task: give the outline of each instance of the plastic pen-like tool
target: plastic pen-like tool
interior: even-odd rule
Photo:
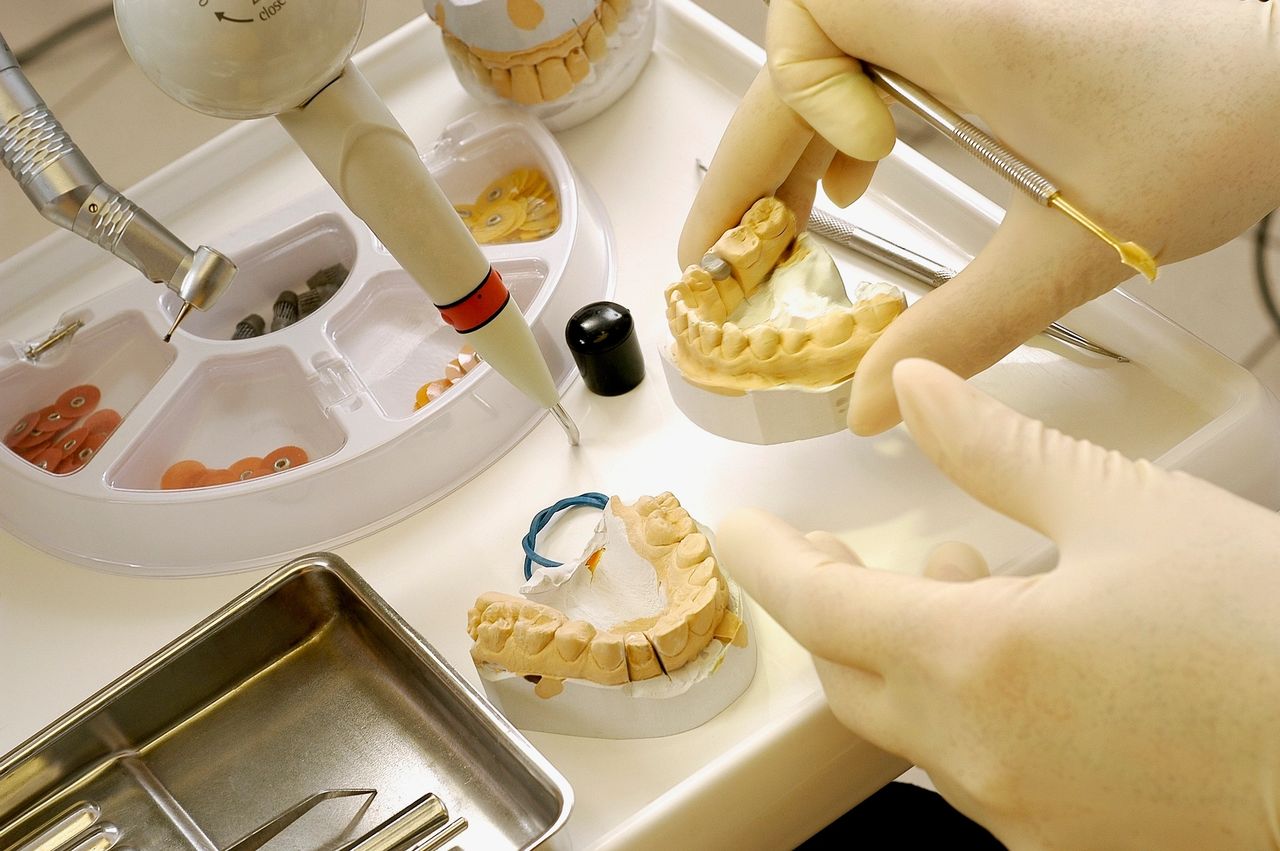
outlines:
[[[546,362],[519,308],[423,163],[411,139],[350,59],[363,23],[366,0],[310,0],[306,3],[223,0],[215,7],[169,0],[115,0],[116,17],[126,47],[141,69],[172,97],[199,111],[225,118],[276,117],[350,209],[361,218],[441,311],[447,323],[466,336],[477,353],[522,392],[553,412],[574,443],[578,432],[562,407]]]
[[[516,387],[552,412],[574,445],[578,442],[578,429],[562,407],[549,368],[522,313],[503,282],[421,160],[414,145],[356,67],[348,63],[341,75],[301,108],[280,113],[277,118],[355,214],[363,220],[436,305],[446,323],[465,336],[478,354]]]
[[[870,63],[863,63],[867,73],[877,86],[914,112],[932,126],[999,174],[1019,190],[1042,205],[1059,210],[1118,251],[1121,262],[1141,273],[1149,280],[1155,280],[1158,270],[1157,263],[1150,253],[1135,242],[1120,240],[1064,198],[1060,190],[1049,180],[1010,151],[1001,143],[943,104],[929,92],[893,72]]]

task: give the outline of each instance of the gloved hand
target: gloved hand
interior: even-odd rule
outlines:
[[[910,359],[898,365],[893,375],[906,423],[923,452],[969,494],[1055,540],[1061,556],[1056,570],[1033,577],[996,577],[956,582],[871,570],[830,534],[803,535],[763,511],[736,511],[717,530],[717,549],[724,565],[752,597],[811,651],[836,716],[859,735],[926,768],[947,800],[1013,848],[1258,849],[1280,847],[1280,517],[1194,477],[1168,472],[1061,434],[1004,407],[935,364]],[[971,547],[949,546],[930,556],[929,575],[955,579],[986,572]]]
[[[894,142],[891,114],[853,56],[892,69],[935,94],[959,112],[979,115],[999,139],[1060,186],[1065,196],[1121,238],[1136,241],[1166,264],[1207,251],[1237,236],[1280,202],[1280,170],[1274,167],[1274,129],[1280,125],[1280,62],[1275,3],[1264,0],[1072,0],[989,0],[985,2],[922,0],[772,0],[767,29],[768,69],[755,82],[732,120],[690,212],[678,249],[681,267],[695,262],[756,198],[776,192],[805,218],[819,177],[831,199],[842,205],[857,199]],[[899,421],[890,378],[893,364],[907,356],[924,356],[967,376],[986,368],[1060,316],[1133,275],[1108,246],[1063,215],[1015,193],[998,233],[960,276],[912,307],[872,348],[857,370],[849,412],[850,428],[865,435],[882,431]]]

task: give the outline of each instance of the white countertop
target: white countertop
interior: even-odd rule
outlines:
[[[959,493],[921,457],[901,428],[870,441],[843,434],[775,448],[734,444],[701,432],[681,417],[666,391],[655,349],[666,334],[660,292],[675,274],[675,240],[696,187],[692,158],[710,154],[750,72],[749,52],[726,57],[719,44],[699,54],[687,41],[712,20],[682,1],[665,5],[657,50],[636,88],[603,116],[559,136],[573,163],[601,196],[613,220],[619,260],[617,300],[633,309],[649,369],[645,383],[622,398],[596,398],[576,382],[564,399],[583,432],[582,446],[570,450],[555,422],[546,419],[509,454],[457,491],[411,518],[337,551],[473,684],[464,614],[478,592],[515,590],[521,582],[519,541],[533,513],[566,495],[596,489],[630,498],[671,489],[698,520],[712,526],[737,505],[764,506],[802,527],[830,529],[846,537],[871,565],[916,571],[935,542],[957,538],[974,541],[996,565],[1025,560],[1045,542]],[[658,740],[607,741],[535,733],[528,736],[569,779],[578,797],[568,831],[574,847],[790,847],[906,768],[906,764],[853,737],[828,712],[809,657],[758,608],[752,639],[760,650],[759,669],[748,692],[718,717],[694,731]],[[1236,424],[1252,416],[1275,422],[1267,397],[1255,395],[1248,378],[1184,333],[1116,295],[1078,317],[1086,334],[1127,323],[1144,343],[1193,378],[1178,388],[1158,378],[1164,367],[1118,369],[1040,341],[1019,351],[983,378],[983,385],[1011,403],[1119,449],[1197,469],[1215,469],[1257,498],[1259,477],[1275,472],[1276,447]],[[266,571],[177,580],[140,579],[97,573],[60,561],[0,534],[0,716],[0,751],[8,750],[260,579]],[[437,33],[421,20],[392,36],[361,63],[420,145],[433,138],[443,125],[472,109],[443,60]],[[273,126],[261,125],[252,136],[280,150],[256,176],[255,194],[187,208],[164,181],[149,181],[137,193],[141,202],[212,245],[240,210],[285,202],[292,194],[314,188],[320,180]],[[58,306],[31,305],[0,323],[0,337],[21,337],[89,292],[128,279],[124,273],[57,292]],[[865,221],[902,230],[878,208],[868,209]],[[1217,389],[1198,399],[1195,382],[1217,376]],[[174,168],[187,169],[203,156],[198,150]],[[875,268],[841,256],[842,267]],[[323,499],[359,499],[352,494],[317,494]],[[138,529],[138,547],[146,548],[146,529]]]

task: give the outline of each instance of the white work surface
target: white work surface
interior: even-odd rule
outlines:
[[[480,591],[514,591],[521,581],[519,540],[534,512],[566,495],[597,489],[631,498],[671,489],[700,521],[713,526],[736,505],[761,505],[802,526],[841,533],[872,565],[913,572],[937,541],[969,539],[1007,571],[1045,564],[1045,542],[965,497],[931,468],[900,428],[871,441],[840,434],[799,444],[769,447],[734,444],[699,431],[678,415],[667,393],[655,353],[666,332],[660,291],[678,273],[673,256],[679,230],[696,188],[693,159],[710,155],[759,55],[693,6],[673,0],[662,5],[658,47],[635,89],[602,116],[559,137],[579,172],[602,197],[615,227],[619,262],[617,299],[634,311],[650,375],[638,389],[620,398],[595,398],[576,382],[564,399],[584,434],[581,447],[570,450],[556,424],[546,419],[514,450],[452,495],[395,526],[337,551],[473,683],[464,613]],[[666,739],[611,741],[531,733],[530,738],[571,781],[578,797],[567,832],[575,848],[782,848],[800,841],[905,768],[905,763],[858,740],[837,724],[825,706],[809,657],[758,608],[751,638],[760,652],[759,670],[749,691],[721,715],[698,729]],[[1135,356],[1141,365],[1119,366],[1039,338],[978,379],[983,387],[1021,409],[1112,447],[1200,473],[1267,504],[1279,503],[1274,400],[1242,370],[1156,315],[1114,293],[1067,318],[1074,328]],[[260,579],[266,572],[177,580],[138,579],[75,568],[3,535],[0,551],[0,751],[8,750]],[[321,183],[273,122],[235,130],[136,188],[135,198],[187,239],[217,245],[217,236]],[[428,144],[445,124],[475,108],[452,77],[433,27],[419,19],[363,56],[362,65],[419,144]],[[941,197],[913,197],[905,183],[901,196],[874,195],[854,211],[860,222],[953,263],[978,246],[992,222]],[[11,263],[0,339],[28,338],[49,327],[63,310],[132,276],[67,236],[56,249],[83,256],[84,280],[49,291],[22,291],[24,267],[37,279],[42,248]],[[845,274],[900,280],[840,252]],[[359,500],[360,493],[316,493],[316,500]],[[406,458],[405,475],[432,459]],[[137,547],[147,547],[147,529],[138,528]]]

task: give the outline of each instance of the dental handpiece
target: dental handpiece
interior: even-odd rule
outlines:
[[[138,269],[148,280],[163,284],[183,301],[165,338],[166,342],[192,308],[209,309],[232,281],[237,268],[227,257],[204,245],[193,250],[111,185],[105,182],[58,122],[20,68],[14,55],[0,34],[0,159],[35,207],[47,219],[89,241]]]
[[[274,115],[354,214],[361,218],[441,312],[445,322],[464,335],[476,352],[519,390],[552,412],[574,445],[579,432],[563,408],[546,360],[517,304],[418,155],[416,146],[350,58],[363,24],[366,0],[312,0],[300,3],[224,0],[216,7],[162,0],[113,0],[124,46],[143,72],[170,96],[199,112],[238,120]]]

